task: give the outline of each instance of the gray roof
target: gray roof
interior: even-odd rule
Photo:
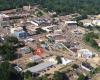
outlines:
[[[24,72],[29,71],[35,73],[36,73],[45,69],[48,67],[53,66],[51,65],[55,65],[53,63],[49,62],[45,62],[40,64],[39,64],[35,66],[29,68],[25,70],[24,71]]]

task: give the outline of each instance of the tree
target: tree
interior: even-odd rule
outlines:
[[[100,73],[100,66],[96,68],[95,71],[96,73]]]
[[[85,76],[82,74],[80,74],[78,80],[85,80]]]
[[[10,36],[6,38],[6,42],[10,43],[14,43],[15,44],[19,42],[17,38],[18,37]]]
[[[87,19],[88,18],[86,14],[82,14],[82,15],[75,18],[78,22],[80,20]]]
[[[19,8],[23,6],[24,5],[29,5],[29,4],[33,6],[33,5],[38,4],[41,6],[39,7],[45,8],[49,11],[53,11],[58,13],[56,14],[63,15],[73,13],[79,13],[83,15],[84,16],[86,14],[96,14],[100,13],[100,8],[99,10],[100,5],[98,4],[100,4],[100,0],[0,0],[0,10],[10,9],[17,8],[15,7]]]
[[[57,56],[56,59],[58,63],[58,64],[62,63],[61,57],[59,56]]]
[[[99,39],[99,35],[93,32],[92,32],[85,34],[85,35],[84,39],[86,43],[87,43],[93,47],[97,49],[99,49],[99,48],[95,40],[95,39]]]
[[[4,63],[3,61],[0,65],[0,80],[21,80],[22,78],[20,74],[14,70],[14,69],[11,65],[11,64],[6,61]]]
[[[12,44],[6,43],[5,43],[1,46],[0,47],[0,53],[3,57],[5,60],[13,60],[15,58],[15,54],[16,48],[14,48]]]
[[[32,80],[32,73],[30,71],[26,71],[24,74],[24,80]]]
[[[46,31],[40,28],[37,28],[36,30],[36,34],[39,34],[46,33]]]
[[[76,64],[73,64],[72,67],[74,69],[76,69],[80,67]]]
[[[48,80],[48,78],[45,74],[44,76],[40,77],[39,77],[35,80]]]
[[[77,25],[81,27],[83,27],[83,22],[81,22],[77,21]]]
[[[43,16],[43,14],[40,10],[39,12],[38,10],[37,15],[39,17]]]
[[[35,62],[31,62],[27,64],[27,67],[31,67],[36,65],[39,64]]]
[[[55,80],[69,80],[69,79],[65,73],[61,72],[55,72],[53,78]]]

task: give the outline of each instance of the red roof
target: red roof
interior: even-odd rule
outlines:
[[[37,55],[42,56],[44,52],[43,48],[37,48],[35,52]]]

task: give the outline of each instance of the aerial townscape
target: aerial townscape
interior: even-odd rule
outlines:
[[[100,80],[100,0],[0,0],[0,80]]]

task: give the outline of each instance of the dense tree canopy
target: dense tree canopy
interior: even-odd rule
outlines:
[[[0,10],[9,9],[13,8],[22,7],[24,5],[30,5],[28,4],[32,5],[36,4],[36,3],[41,5],[42,7],[46,8],[50,11],[55,11],[60,14],[62,15],[63,14],[75,13],[76,12],[84,14],[96,14],[100,13],[100,7],[99,9],[100,5],[100,0],[0,0]]]
[[[28,71],[24,73],[24,80],[32,80],[32,73],[29,71]]]
[[[16,49],[10,44],[9,43],[5,43],[1,46],[0,47],[0,55],[2,55],[5,60],[13,60],[14,58]]]
[[[46,31],[40,28],[37,28],[36,30],[36,34],[39,34],[46,33]]]
[[[21,80],[21,77],[19,73],[17,73],[11,65],[11,64],[7,62],[4,62],[0,64],[0,80]]]
[[[85,14],[89,13],[87,14],[99,13],[100,11],[99,7],[100,7],[99,3],[100,5],[100,0],[42,0],[42,4],[43,6],[48,8],[49,10],[53,10],[57,12],[58,13],[65,13],[66,11],[67,14],[76,12],[84,14]]]
[[[99,39],[99,35],[93,32],[92,32],[85,34],[85,35],[84,39],[86,43],[88,43],[93,47],[97,49],[100,49],[97,44],[95,40],[95,39]]]
[[[53,78],[55,80],[69,80],[68,76],[64,73],[62,72],[55,72]]]
[[[60,56],[57,56],[56,59],[59,65],[60,63],[61,65],[62,61]]]
[[[82,74],[80,74],[78,80],[85,80],[85,76]]]
[[[18,43],[18,39],[16,37],[12,36],[8,36],[6,39],[7,42],[10,43],[17,44]]]

